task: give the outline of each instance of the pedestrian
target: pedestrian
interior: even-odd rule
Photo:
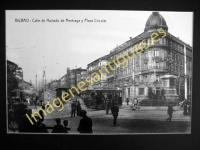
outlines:
[[[77,101],[77,107],[76,105],[77,109],[77,116],[81,116],[80,115],[81,106],[79,101]]]
[[[37,106],[39,106],[39,98],[37,101]]]
[[[183,115],[187,116],[185,115],[189,114],[187,112],[187,100],[185,99],[183,103]]]
[[[26,100],[28,104],[29,106],[30,104],[30,99],[31,98],[27,97]]]
[[[74,100],[73,103],[71,105],[71,117],[74,115],[75,118],[76,107],[76,104]]]
[[[138,101],[137,97],[136,99],[135,97],[134,104],[135,109],[137,109]]]
[[[40,112],[39,113],[42,118],[40,118],[40,121],[43,122],[44,120],[44,112],[42,110],[46,110],[45,109],[45,106],[43,104],[42,108],[43,109],[38,111]]]
[[[47,101],[47,105],[48,103],[47,108],[49,108],[49,107],[50,102],[48,98]]]
[[[33,117],[32,117],[31,121],[32,119],[34,123],[32,126],[32,132],[37,133],[49,133],[47,129],[46,128],[45,124],[43,124],[38,116],[35,116],[36,120],[36,122]]]
[[[93,122],[92,124],[92,119],[90,118],[86,115],[88,113],[84,110],[81,110],[80,112],[80,116],[84,117],[80,120],[79,127],[77,129],[78,132],[83,133],[92,133],[93,132],[92,129]]]
[[[26,114],[30,115],[31,113],[30,114],[31,110],[32,109],[26,108],[28,109],[22,110],[22,116],[20,116],[18,128],[19,133],[20,132],[31,132],[32,126],[32,125],[27,118],[25,114]]]
[[[191,101],[189,99],[187,104],[188,110],[188,114],[190,117],[191,111]]]
[[[127,105],[129,105],[129,98],[125,98],[127,99],[126,102],[127,100]]]
[[[109,114],[109,111],[111,103],[109,99],[107,99],[106,102],[106,114]]]
[[[65,127],[64,128],[64,133],[68,133],[68,129],[69,130],[71,129],[67,127],[68,125],[68,120],[64,120],[63,123]]]
[[[113,115],[113,112],[114,100],[112,100],[110,104],[111,112]]]
[[[62,119],[59,118],[55,119],[55,120],[57,124],[57,125],[54,126],[52,133],[64,133],[65,131],[64,127],[61,125],[61,120]]]
[[[172,114],[174,110],[175,111],[174,109],[173,111],[172,103],[171,101],[168,106],[168,110],[167,111],[169,116],[170,117],[166,119],[166,121],[170,121],[171,123]]]
[[[113,114],[112,112],[114,119],[114,123],[113,121],[115,127],[116,125],[117,118],[118,116],[119,108],[116,102],[112,108]]]

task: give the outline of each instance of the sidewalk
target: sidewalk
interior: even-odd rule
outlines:
[[[168,108],[168,106],[136,106],[141,110],[157,110],[157,109],[161,110],[165,110],[165,112]],[[133,109],[133,107],[132,103],[128,103],[130,104],[128,106],[127,103],[122,103],[124,104],[120,107],[123,109],[123,108],[127,108],[128,110],[128,108]],[[182,110],[184,110],[179,107],[181,106],[173,106],[173,109],[177,111]]]

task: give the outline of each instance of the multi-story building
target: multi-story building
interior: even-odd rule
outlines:
[[[128,98],[132,100],[137,97],[141,101],[147,98],[149,91],[153,93],[158,96],[162,93],[164,93],[165,101],[173,98],[177,98],[181,93],[184,93],[184,89],[187,85],[188,89],[190,95],[191,91],[192,62],[192,47],[185,43],[180,39],[169,33],[167,24],[164,18],[157,12],[153,12],[148,19],[145,26],[144,32],[134,38],[131,38],[127,41],[113,49],[106,57],[107,69],[109,69],[109,75],[107,72],[107,87],[114,88],[118,87],[118,88],[122,89],[122,97],[124,102]],[[88,69],[89,75],[96,70],[101,66],[99,62],[100,59],[98,59],[88,65],[89,71]],[[186,60],[186,69],[184,65]],[[187,80],[188,82],[184,82]]]
[[[107,59],[107,55],[99,58],[87,65],[87,76],[88,76],[90,80],[94,80],[94,76],[92,74],[96,73],[94,72],[98,72],[98,71],[101,67],[106,66]],[[99,82],[95,82],[93,85],[88,87],[88,89],[95,89],[102,88],[106,86],[107,86],[107,75],[106,71],[102,69],[102,73],[99,73],[100,78]],[[91,83],[86,83],[89,84]]]
[[[30,83],[26,81],[22,80],[21,81],[20,80],[18,85],[20,89],[25,90],[31,90],[33,87],[34,86]]]
[[[49,85],[50,90],[56,90],[60,85],[60,80],[54,80],[50,82]]]
[[[77,87],[79,82],[81,81],[81,73],[84,71],[86,71],[86,69],[78,68],[76,69],[74,69],[70,70],[70,79],[69,77],[70,81],[70,86],[72,87],[73,86]]]

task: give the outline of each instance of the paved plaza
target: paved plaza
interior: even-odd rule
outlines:
[[[87,115],[92,118],[93,124],[93,134],[117,134],[142,133],[190,133],[190,116],[183,116],[183,110],[178,107],[173,107],[176,111],[173,113],[172,122],[167,122],[165,118],[168,118],[167,111],[167,107],[139,107],[141,108],[133,111],[132,105],[123,104],[119,111],[119,114],[116,126],[113,126],[113,117],[111,113],[107,114],[105,110],[100,110],[88,109],[84,104],[80,98],[79,100],[81,103],[81,107],[87,111]],[[78,134],[77,129],[81,117],[77,116],[71,118],[71,109],[70,104],[66,103],[62,111],[58,111],[58,109],[51,113],[46,115],[44,123],[48,126],[54,126],[56,123],[54,119],[57,118],[61,118],[63,122],[63,120],[68,120],[70,129],[69,134]],[[50,99],[50,103],[54,99],[53,95]],[[50,133],[52,131],[49,129]]]

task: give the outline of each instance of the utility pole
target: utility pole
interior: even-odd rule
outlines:
[[[37,89],[37,73],[36,75],[36,91]]]
[[[185,84],[185,99],[187,99],[187,69],[186,58],[187,60],[186,55],[186,46],[184,43],[184,70]]]

